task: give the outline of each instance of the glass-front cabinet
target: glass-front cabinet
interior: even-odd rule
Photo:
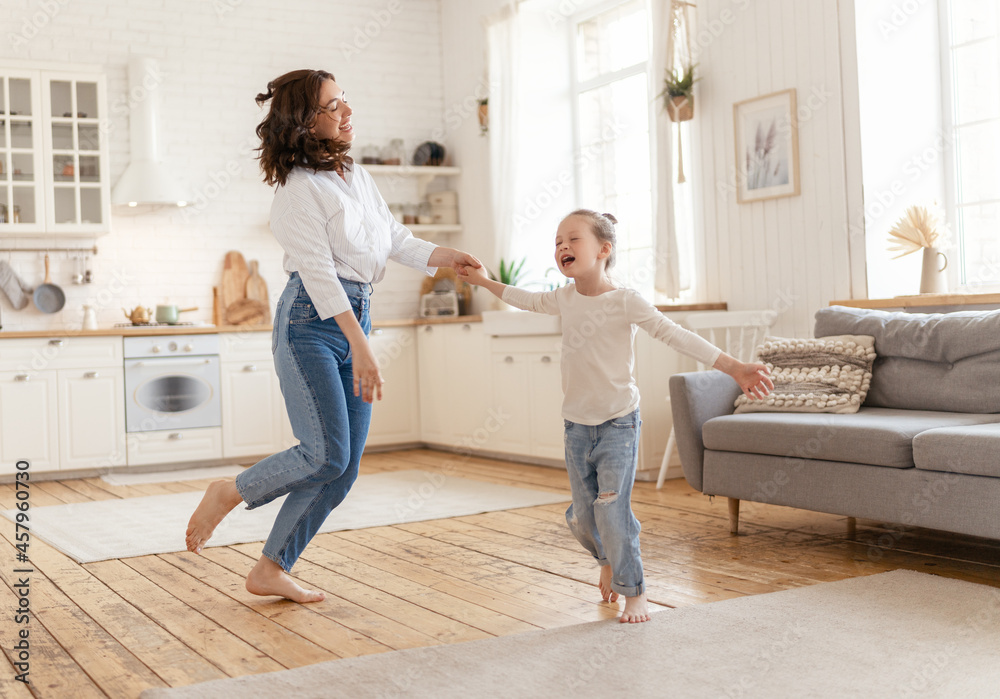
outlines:
[[[0,187],[0,235],[100,235],[110,231],[110,189],[106,138],[101,125],[109,123],[105,110],[106,101],[104,79],[101,75],[39,70],[9,70],[0,65]]]

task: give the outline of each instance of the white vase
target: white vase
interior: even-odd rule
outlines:
[[[936,248],[923,248],[923,255],[920,294],[940,294],[947,293],[948,289],[947,278],[945,272],[948,264],[948,260],[945,254]]]

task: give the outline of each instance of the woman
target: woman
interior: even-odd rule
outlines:
[[[351,123],[352,110],[332,74],[324,71],[296,70],[269,82],[267,93],[256,96],[259,106],[270,100],[269,112],[256,131],[261,140],[259,160],[267,184],[276,186],[270,219],[272,232],[285,251],[283,266],[290,278],[276,306],[272,348],[283,397],[298,445],[262,460],[232,481],[212,482],[188,524],[187,549],[198,554],[224,516],[243,501],[250,510],[287,494],[257,565],[249,573],[245,587],[253,594],[282,596],[300,603],[322,601],[324,593],[301,588],[287,574],[331,511],[343,501],[355,481],[370,422],[372,400],[382,397],[383,380],[366,335],[370,332],[369,299],[373,283],[381,281],[388,258],[421,270],[443,266],[482,267],[473,255],[418,240],[394,220],[370,175],[347,155],[355,135]]]

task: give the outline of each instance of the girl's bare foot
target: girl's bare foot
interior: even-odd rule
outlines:
[[[236,488],[235,482],[231,480],[219,480],[210,484],[196,510],[189,521],[186,533],[186,546],[189,551],[199,553],[210,538],[214,530],[227,514],[243,501]]]
[[[638,596],[634,597],[626,597],[625,607],[620,618],[620,623],[636,623],[649,621],[650,617],[646,595],[644,592]]]
[[[325,600],[325,592],[307,590],[296,584],[278,564],[265,556],[261,557],[248,576],[245,587],[252,594],[264,596],[276,595],[300,603],[318,602]]]
[[[617,602],[619,595],[615,592],[611,589],[612,569],[610,565],[604,565],[601,569],[600,578],[598,586],[601,592],[604,601]]]

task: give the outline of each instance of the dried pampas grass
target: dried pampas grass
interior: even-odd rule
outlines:
[[[947,228],[940,220],[937,214],[925,207],[913,205],[907,208],[904,217],[897,221],[889,232],[891,245],[887,248],[891,252],[900,252],[893,259],[927,248],[943,246],[947,240]]]

